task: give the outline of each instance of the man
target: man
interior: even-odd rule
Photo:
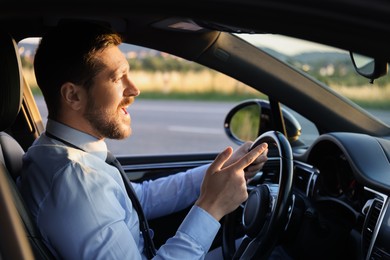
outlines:
[[[139,218],[127,193],[118,169],[105,162],[108,153],[104,138],[123,139],[131,134],[131,120],[127,110],[140,92],[130,79],[128,62],[117,46],[122,42],[119,35],[100,25],[87,23],[66,23],[56,27],[42,38],[35,57],[34,66],[36,77],[45,99],[49,112],[46,130],[25,154],[20,188],[47,245],[56,257],[68,259],[146,259],[143,237],[140,233]],[[148,219],[170,214],[194,204],[175,235],[157,250],[155,259],[200,259],[205,257],[220,226],[219,220],[225,215],[233,211],[247,198],[246,181],[260,169],[266,160],[267,145],[263,144],[248,152],[251,143],[249,141],[234,152],[229,147],[219,154],[213,163],[165,178],[133,185],[136,194]]]

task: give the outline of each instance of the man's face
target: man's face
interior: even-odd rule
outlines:
[[[134,97],[139,95],[139,91],[129,78],[129,65],[125,57],[117,46],[107,47],[104,51],[98,53],[97,57],[105,66],[103,70],[94,78],[94,82],[89,91],[87,104],[84,111],[84,117],[90,124],[94,132],[93,135],[99,138],[122,139],[128,137],[131,133],[131,118],[127,111],[128,106],[134,101]]]

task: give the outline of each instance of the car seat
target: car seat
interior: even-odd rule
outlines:
[[[16,180],[20,173],[22,168],[22,158],[25,152],[19,144],[7,131],[14,122],[20,110],[23,98],[22,69],[17,45],[14,39],[8,33],[0,32],[0,183],[0,229],[2,234],[0,237],[0,258],[5,259],[54,259],[54,257],[45,245],[38,229],[35,224],[27,207],[20,194],[16,184]]]

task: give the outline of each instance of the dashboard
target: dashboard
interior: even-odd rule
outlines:
[[[342,133],[333,133],[320,136],[303,154],[294,154],[294,192],[302,194],[307,202],[318,217],[318,226],[326,226],[325,231],[329,233],[330,239],[332,230],[337,230],[331,239],[337,240],[342,236],[349,236],[354,240],[357,251],[362,250],[357,256],[367,259],[390,259],[390,212],[388,195],[390,190],[390,165],[389,160],[390,142],[386,139],[381,139],[362,134]],[[317,242],[321,241],[320,236],[305,235],[305,240],[317,239]],[[312,247],[313,253],[320,248]],[[342,251],[347,248],[338,248]]]
[[[314,200],[330,201],[342,205],[355,214],[359,214],[362,210],[367,200],[365,194],[364,185],[357,181],[347,157],[344,153],[338,146],[331,142],[324,142],[319,144],[318,153],[317,151],[312,154],[309,161],[318,171],[318,175],[316,181],[313,185],[311,195]]]

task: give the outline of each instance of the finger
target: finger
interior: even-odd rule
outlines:
[[[265,142],[258,144],[254,147],[252,149],[256,148],[256,147],[260,148],[264,149],[262,150],[268,149],[268,144]],[[252,148],[253,143],[251,146]]]
[[[251,165],[245,168],[245,170],[244,170],[246,175],[250,176],[259,172],[263,167],[265,163],[266,162],[263,162],[255,165],[251,164]]]
[[[250,147],[252,146],[253,142],[249,141],[246,142],[241,146],[244,151],[249,151]]]
[[[262,163],[268,160],[267,153],[268,155],[268,149],[265,149],[257,159],[256,157],[256,160],[251,164],[253,165],[257,164]]]
[[[245,168],[245,172],[258,171],[263,167],[266,161],[260,161],[262,162],[253,163],[248,166]]]
[[[233,150],[231,147],[227,147],[224,151],[219,154],[211,164],[208,169],[208,172],[211,174],[221,170],[222,167],[225,162],[229,159],[233,152]]]
[[[265,143],[259,145],[254,148],[239,160],[234,164],[234,167],[236,167],[239,169],[243,169],[248,166],[260,156],[267,148],[267,144]]]

